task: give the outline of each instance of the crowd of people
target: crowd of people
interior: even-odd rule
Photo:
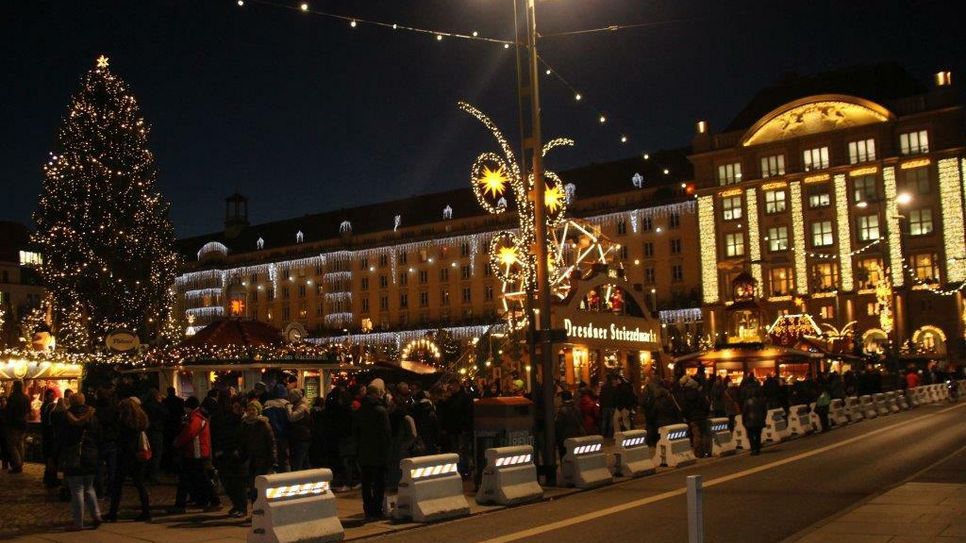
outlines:
[[[91,402],[83,393],[45,389],[40,414],[45,486],[71,503],[74,531],[105,522],[117,521],[125,483],[130,481],[138,494],[140,510],[136,520],[148,521],[152,514],[149,486],[158,482],[164,473],[177,474],[177,489],[168,513],[184,513],[190,506],[213,512],[223,510],[222,495],[230,502],[229,517],[245,519],[256,496],[254,481],[260,475],[319,467],[331,468],[335,493],[361,487],[366,519],[382,518],[386,491],[399,487],[401,458],[448,452],[459,454],[458,473],[467,478],[474,472],[473,413],[475,399],[506,395],[528,396],[524,382],[515,376],[501,383],[445,381],[425,390],[419,383],[386,383],[382,380],[336,382],[325,396],[308,400],[293,375],[269,374],[248,392],[217,386],[203,397],[181,398],[173,388],[118,399],[113,384],[97,387]],[[639,389],[617,372],[592,385],[581,384],[573,391],[561,383],[557,388],[554,425],[559,455],[564,456],[563,441],[570,437],[613,433],[644,426],[650,447],[656,444],[659,426],[688,424],[696,458],[711,455],[710,417],[726,417],[732,427],[740,414],[754,454],[759,454],[767,410],[814,402],[824,431],[828,429],[828,412],[831,399],[882,391],[884,378],[874,372],[821,373],[814,377],[784,382],[772,374],[761,380],[748,373],[738,385],[727,376],[709,376],[701,370],[666,380],[649,373]],[[9,395],[0,395],[0,459],[10,474],[22,473],[30,403],[21,383],[15,382]],[[941,381],[945,377],[933,371],[908,372],[887,388],[908,388]],[[536,437],[543,424],[541,398],[535,397]],[[101,500],[107,500],[107,513],[101,514]]]

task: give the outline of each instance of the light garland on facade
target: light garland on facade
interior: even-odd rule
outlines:
[[[667,310],[660,310],[658,313],[660,321],[665,324],[671,324],[694,323],[702,321],[702,309],[698,307],[694,308],[690,308]]]
[[[887,204],[885,220],[888,232],[889,254],[889,266],[891,270],[891,282],[894,287],[901,287],[904,283],[904,275],[902,271],[902,252],[901,227],[896,207],[897,189],[894,167],[885,167],[882,171],[885,200]]]
[[[939,184],[939,190],[942,212],[943,234],[948,282],[955,282],[966,281],[966,236],[964,229],[963,197],[966,190],[962,185],[963,177],[959,167],[959,162],[955,157],[938,160]]]
[[[836,211],[836,222],[838,238],[840,286],[843,291],[852,291],[854,287],[851,245],[850,220],[848,205],[848,193],[845,175],[838,174],[834,176],[834,183]]]
[[[940,289],[935,284],[927,282],[919,278],[916,274],[916,270],[907,262],[903,262],[903,267],[913,282],[915,283],[914,290],[925,290],[940,296],[953,296],[962,291],[966,290],[966,282],[961,282],[958,287],[947,289]],[[947,277],[950,271],[947,268]]]
[[[802,248],[802,250],[795,251],[795,275],[796,289],[798,294],[803,295],[808,293],[808,280],[806,256],[804,252],[805,242],[805,233],[804,218],[801,200],[801,183],[794,181],[789,184],[791,205],[792,226],[794,243],[795,248]]]
[[[700,238],[700,251],[702,278],[702,296],[705,304],[713,304],[719,301],[719,287],[718,283],[716,229],[715,222],[714,195],[698,196],[697,203],[699,232]]]
[[[748,233],[749,255],[751,262],[751,271],[759,296],[762,289],[763,281],[761,259],[761,250],[758,209],[757,192],[755,188],[749,188],[745,190],[746,211],[748,226]]]
[[[672,215],[695,214],[695,200],[688,200],[688,201],[651,207],[637,209],[629,211],[609,213],[605,214],[587,217],[583,220],[599,226],[613,226],[619,221],[624,220],[629,218],[635,233],[637,232],[636,225],[640,219],[648,219],[663,218]]]
[[[468,340],[482,336],[495,326],[499,327],[502,325],[471,325],[473,326],[416,329],[412,330],[388,332],[379,332],[331,336],[305,339],[308,342],[318,344],[344,343],[379,346],[392,345],[401,350],[403,344],[428,335],[440,330],[446,331],[454,338],[460,340]]]
[[[791,247],[792,250],[796,252],[802,252],[809,258],[824,260],[837,260],[844,256],[840,254],[822,253],[814,252],[805,250],[801,250],[797,247]],[[847,252],[847,257],[852,257],[863,253],[869,249],[883,242],[884,238],[879,238],[857,249]]]

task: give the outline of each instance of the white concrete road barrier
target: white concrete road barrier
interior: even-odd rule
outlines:
[[[808,405],[803,404],[799,404],[790,407],[789,420],[788,419],[790,433],[797,436],[802,436],[812,433],[811,420],[811,412]]]
[[[920,385],[915,388],[914,391],[915,392],[917,405],[924,405],[929,403],[929,396],[927,388],[925,385]]]
[[[400,461],[402,476],[399,485],[394,516],[398,519],[410,519],[416,522],[430,522],[469,515],[469,504],[464,496],[462,480],[457,468],[459,456],[451,453],[409,458]]]
[[[907,395],[905,390],[897,390],[895,393],[895,399],[897,407],[901,410],[910,410],[911,406],[908,401]]]
[[[583,489],[592,488],[613,483],[613,478],[607,466],[607,459],[603,451],[603,437],[599,435],[569,438],[564,441],[564,445],[566,452],[561,463],[561,486],[572,486]]]
[[[660,459],[660,464],[669,467],[678,467],[692,464],[696,462],[690,442],[690,435],[687,424],[675,424],[659,427],[658,455]]]
[[[872,395],[872,400],[874,404],[876,410],[879,416],[885,416],[891,414],[891,412],[888,406],[887,401],[886,395],[882,393],[876,393]]]
[[[533,449],[531,445],[518,446],[486,449],[485,454],[486,466],[483,470],[481,484],[476,496],[476,501],[481,504],[515,505],[540,500],[543,496],[543,490],[538,483],[536,467],[533,461]]]
[[[255,480],[257,495],[252,514],[252,526],[247,539],[248,543],[324,543],[343,541],[345,532],[337,515],[335,499],[331,491],[332,471],[328,469],[313,469],[294,472],[258,476]]]
[[[878,417],[878,412],[876,407],[873,401],[872,396],[868,395],[864,395],[859,397],[861,407],[863,416],[867,419],[872,419]]]
[[[891,413],[897,413],[901,411],[901,409],[898,404],[897,394],[895,391],[885,392],[886,404],[888,408]]]
[[[855,396],[846,397],[846,413],[851,423],[855,423],[864,420],[864,411],[861,405],[859,398]]]
[[[916,387],[909,389],[905,389],[905,397],[909,408],[914,408],[919,406],[919,395]]]
[[[763,432],[762,441],[768,441],[777,443],[789,439],[791,434],[784,410],[781,407],[767,410],[766,425]]]
[[[750,450],[750,442],[748,438],[747,432],[743,424],[742,415],[737,415],[735,421],[733,432],[733,437],[737,448],[745,450]]]
[[[848,425],[851,422],[846,409],[845,403],[841,398],[836,398],[831,400],[830,404],[829,419],[831,425],[837,427]]]
[[[614,438],[616,448],[615,459],[615,466],[619,475],[626,477],[637,477],[650,474],[655,472],[655,467],[652,460],[653,455],[646,443],[646,430],[629,430],[624,432],[616,432]]]
[[[810,417],[810,424],[813,432],[821,432],[821,422],[817,412],[816,411],[816,402],[809,403]]]
[[[736,453],[736,442],[734,438],[733,433],[728,427],[728,418],[720,417],[718,418],[711,418],[709,421],[709,428],[711,436],[712,448],[712,456],[717,457],[731,455]]]

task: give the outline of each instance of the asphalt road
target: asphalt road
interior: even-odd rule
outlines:
[[[705,460],[692,467],[673,470],[554,500],[427,526],[365,540],[396,543],[459,542],[507,543],[513,541],[557,543],[614,542],[687,542],[685,477],[696,473],[704,476],[704,507],[705,541],[717,543],[777,542],[915,475],[936,463],[966,451],[966,404],[940,403],[834,430],[830,432],[767,447],[758,458],[742,453],[735,457]],[[962,471],[949,471],[951,477],[962,477]]]

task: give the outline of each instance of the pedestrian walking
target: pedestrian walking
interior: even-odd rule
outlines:
[[[221,510],[221,504],[208,473],[208,466],[211,460],[211,445],[210,424],[201,410],[199,400],[193,396],[184,401],[187,414],[187,421],[173,444],[180,454],[181,463],[174,507],[168,511],[174,513],[184,513],[189,492],[195,502],[208,512]]]
[[[597,397],[600,412],[599,417],[599,422],[600,434],[604,437],[612,437],[615,427],[615,414],[617,407],[616,401],[617,397],[617,377],[610,374],[600,388],[598,399]]]
[[[691,436],[692,446],[696,458],[710,456],[710,448],[706,440],[710,435],[707,427],[710,411],[710,407],[699,382],[685,375],[679,381],[680,387],[677,400],[683,415],[688,424]]]
[[[111,383],[105,383],[96,390],[95,412],[101,429],[100,452],[101,467],[95,480],[95,485],[100,495],[107,495],[113,486],[117,471],[117,442],[119,429],[118,424],[117,402],[115,396],[115,386]]]
[[[146,481],[154,483],[159,481],[162,458],[165,453],[165,428],[168,418],[167,408],[158,389],[150,388],[143,404],[143,409],[147,416],[149,423],[147,433],[152,451],[152,458],[147,462],[145,477]]]
[[[289,436],[291,451],[291,470],[296,471],[309,469],[309,451],[312,440],[312,430],[311,407],[301,391],[297,389],[289,390],[288,399],[287,416],[289,424]]]
[[[122,495],[123,484],[127,478],[131,479],[139,495],[141,513],[134,520],[144,522],[151,519],[148,493],[144,484],[145,469],[149,458],[145,450],[152,454],[146,432],[149,426],[149,418],[135,398],[127,398],[118,403],[117,470],[110,492],[110,510],[103,520],[107,522],[115,522]]]
[[[818,415],[823,433],[828,432],[830,428],[829,421],[829,414],[831,399],[831,395],[828,389],[823,389],[816,400],[815,405],[815,411]]]
[[[101,436],[98,420],[95,416],[95,409],[86,405],[85,396],[81,393],[75,393],[69,399],[70,406],[65,417],[65,423],[58,435],[61,445],[59,452],[58,464],[63,471],[69,489],[73,522],[68,531],[78,531],[84,529],[84,515],[85,509],[89,514],[94,528],[98,527],[102,521],[94,486],[95,475],[99,468],[99,443]]]
[[[172,445],[179,434],[183,423],[185,411],[185,401],[178,396],[174,387],[168,387],[166,392],[167,394],[163,401],[165,409],[165,419],[163,440],[165,445],[162,449],[162,468],[172,472],[176,471],[176,465],[180,460],[176,451]]]
[[[42,449],[45,466],[43,478],[43,483],[46,488],[50,489],[58,487],[60,482],[57,475],[56,456],[55,430],[52,418],[53,413],[57,406],[59,400],[54,390],[49,388],[44,391],[44,401],[41,408],[41,425]]]
[[[742,423],[747,433],[751,449],[751,455],[756,456],[760,454],[761,446],[761,435],[767,419],[767,403],[761,386],[757,386],[757,381],[754,381],[755,384],[748,387],[746,398],[743,403],[742,410]]]
[[[242,418],[245,412],[244,398],[236,395],[233,399],[227,390],[221,390],[218,399],[219,407],[212,419],[212,436],[213,462],[221,481],[225,492],[232,504],[228,514],[232,518],[243,518],[247,516],[247,471],[242,458],[241,448]]]
[[[569,391],[565,390],[560,393],[561,405],[557,410],[555,416],[555,431],[556,443],[560,459],[562,459],[566,453],[564,443],[566,439],[585,435],[584,427],[581,412],[575,404],[572,393]]]
[[[288,399],[288,390],[284,384],[279,383],[269,388],[268,399],[263,405],[262,413],[269,421],[274,433],[277,456],[276,463],[278,472],[283,473],[291,470],[290,453],[289,415],[290,403]]]
[[[362,487],[364,513],[367,520],[379,519],[382,515],[386,478],[386,466],[388,461],[392,435],[388,412],[382,400],[382,391],[377,385],[370,385],[358,411],[356,411],[352,428],[358,448],[358,462],[360,466]]]
[[[724,390],[722,394],[722,401],[725,415],[728,419],[729,431],[734,431],[736,417],[741,411],[741,403],[739,397],[739,388],[729,377],[725,377],[723,381],[724,385]]]
[[[255,399],[248,401],[242,421],[239,437],[239,445],[240,461],[248,463],[247,476],[249,498],[253,503],[257,497],[257,493],[254,483],[256,476],[270,474],[277,461],[276,442],[271,425],[267,418],[262,415],[262,404]]]
[[[18,380],[14,382],[4,410],[4,424],[10,475],[22,473],[24,458],[24,442],[28,425],[27,421],[31,411],[31,402],[29,397],[24,393],[23,382]]]

